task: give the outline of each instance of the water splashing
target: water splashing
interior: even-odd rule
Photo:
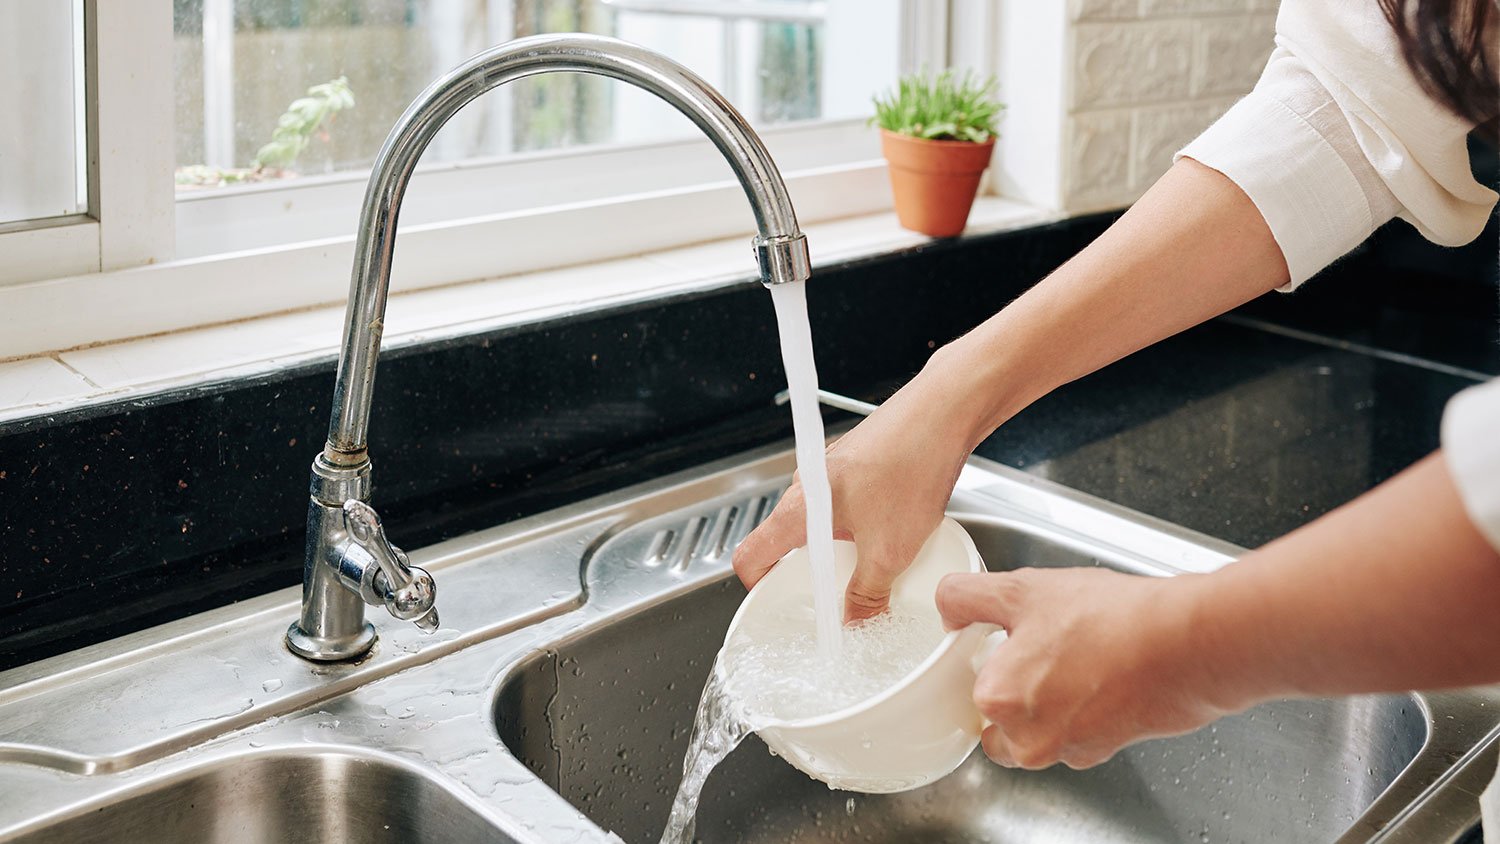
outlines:
[[[841,655],[832,661],[822,656],[802,614],[788,613],[783,619],[782,634],[753,642],[731,641],[719,655],[702,694],[683,768],[683,776],[660,844],[681,844],[691,840],[698,801],[709,774],[750,732],[777,722],[817,717],[863,702],[896,684],[913,671],[941,642],[944,634],[935,620],[892,610],[846,630]]]
[[[684,759],[683,778],[674,800],[667,825],[659,844],[686,844],[692,840],[697,808],[703,787],[710,772],[732,752],[751,731],[750,723],[731,698],[716,668],[711,674],[701,697],[688,749]]]

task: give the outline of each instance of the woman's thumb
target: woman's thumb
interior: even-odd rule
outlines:
[[[846,623],[872,617],[884,611],[889,604],[894,576],[888,576],[874,565],[857,565],[846,590],[844,619]]]

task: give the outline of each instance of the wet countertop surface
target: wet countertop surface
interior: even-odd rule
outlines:
[[[1453,394],[1482,380],[1488,373],[1374,347],[1340,348],[1342,338],[1291,336],[1253,318],[1231,317],[1190,330],[1053,393],[1010,421],[979,447],[978,454],[1181,525],[1249,548],[1261,545],[1360,495],[1438,447],[1442,407]],[[1494,360],[1468,360],[1492,368]]]

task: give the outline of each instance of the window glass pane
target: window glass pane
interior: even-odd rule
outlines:
[[[86,144],[82,114],[82,3],[26,0],[0,0],[0,113],[7,117],[0,121],[0,223],[69,215],[87,211],[87,184],[84,167]]]
[[[368,168],[386,134],[412,98],[436,76],[489,45],[535,33],[579,31],[616,36],[661,51],[693,69],[722,91],[757,125],[866,115],[871,92],[890,83],[898,66],[897,0],[175,0],[176,138],[179,190],[198,190]],[[423,163],[481,158],[582,145],[642,142],[693,136],[690,123],[647,93],[598,77],[559,74],[523,79],[491,92],[456,116],[428,149]],[[278,120],[288,124],[277,138]]]

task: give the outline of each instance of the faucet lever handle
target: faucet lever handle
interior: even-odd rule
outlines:
[[[410,565],[408,556],[388,540],[378,513],[368,503],[352,498],[345,501],[342,508],[347,531],[353,541],[367,552],[377,565],[365,571],[361,580],[361,594],[371,604],[382,604],[394,618],[411,621],[426,633],[433,633],[440,626],[435,606],[435,580],[424,569]]]
[[[386,537],[380,517],[373,507],[358,499],[350,498],[343,503],[343,510],[346,529],[360,545],[368,547],[374,544],[379,544],[394,553],[400,553],[398,549],[391,545]]]

